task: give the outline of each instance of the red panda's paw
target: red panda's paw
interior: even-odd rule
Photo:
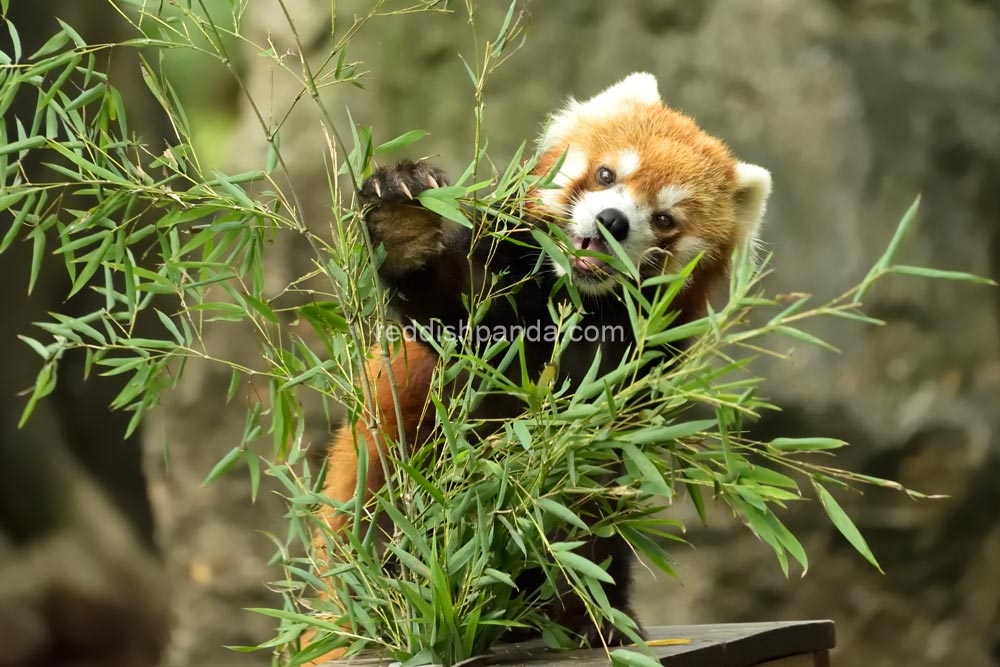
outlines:
[[[360,199],[365,208],[364,219],[373,243],[384,246],[386,257],[379,270],[384,279],[397,283],[404,281],[414,272],[423,269],[444,251],[442,239],[444,221],[439,215],[420,205],[416,199],[422,191],[447,185],[443,172],[423,162],[404,161],[391,168],[380,168],[364,183],[359,193]]]
[[[365,181],[360,190],[360,198],[364,204],[374,206],[407,204],[415,201],[420,193],[426,190],[447,185],[446,177],[442,171],[422,161],[417,162],[405,160],[390,168],[381,168]]]

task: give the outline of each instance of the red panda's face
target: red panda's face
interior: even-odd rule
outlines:
[[[539,191],[542,204],[561,225],[575,248],[571,275],[582,293],[605,294],[617,286],[613,270],[594,253],[614,255],[605,239],[605,233],[614,238],[644,276],[678,272],[701,252],[708,260],[726,262],[740,243],[753,243],[770,189],[770,175],[765,169],[736,161],[722,143],[699,129],[692,120],[662,104],[651,74],[634,74],[586,102],[571,101],[564,110],[554,115],[540,143],[542,154],[538,171],[543,174],[564,157],[553,186]],[[559,264],[553,264],[558,273],[566,272]]]

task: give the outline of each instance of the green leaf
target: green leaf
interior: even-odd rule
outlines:
[[[23,226],[24,222],[34,207],[36,199],[36,192],[18,191],[0,198],[3,203],[0,206],[0,210],[5,210],[27,195],[27,199],[22,203],[20,209],[15,213],[10,226],[0,242],[0,254],[6,251],[18,236]]]
[[[428,579],[432,576],[429,567],[416,556],[407,551],[395,543],[389,543],[386,547],[395,557],[399,559],[401,565],[412,572],[423,578]]]
[[[794,327],[785,325],[774,326],[775,332],[782,334],[790,338],[829,350],[835,353],[840,353],[839,349],[817,337]]]
[[[18,338],[27,344],[44,360],[48,361],[50,359],[51,355],[50,351],[38,341],[27,336],[21,335],[17,335]]]
[[[151,385],[151,381],[154,375],[154,368],[151,363],[147,363],[138,367],[136,372],[113,400],[112,407],[116,409],[121,409],[130,406],[135,399],[142,394],[150,389]]]
[[[532,229],[531,232],[534,239],[541,247],[545,254],[559,265],[567,275],[572,273],[572,269],[568,255],[563,249],[559,247],[551,237],[543,231],[538,229]]]
[[[853,301],[856,305],[863,300],[868,291],[883,272],[895,259],[904,241],[909,235],[914,225],[922,198],[918,195],[903,216],[898,225],[892,238],[885,251],[862,281]]]
[[[240,387],[241,379],[241,373],[237,368],[233,368],[231,372],[231,376],[229,385],[227,389],[226,398],[227,403],[231,401]]]
[[[703,318],[698,320],[674,327],[671,327],[660,333],[650,336],[646,340],[647,344],[652,347],[665,345],[701,336],[711,329],[711,321],[707,318]]]
[[[270,307],[263,301],[249,294],[243,294],[246,301],[253,309],[256,312],[267,320],[273,323],[278,323],[278,317]]]
[[[320,334],[326,335],[329,331],[346,333],[348,330],[347,321],[343,314],[343,310],[339,303],[332,301],[321,301],[304,305],[298,309],[298,313],[307,319]]]
[[[965,272],[942,270],[935,269],[916,266],[902,265],[894,265],[888,268],[889,272],[902,275],[913,276],[935,279],[953,280],[969,282],[986,285],[997,286],[996,282],[988,278]]]
[[[613,584],[614,580],[604,569],[592,561],[585,557],[570,551],[553,551],[553,556],[562,566],[575,571],[587,577],[600,581]]]
[[[707,516],[703,498],[701,493],[701,489],[699,485],[692,482],[685,481],[685,486],[688,492],[690,498],[696,510],[698,516],[703,525],[707,524]]]
[[[716,428],[718,423],[717,419],[707,419],[662,426],[644,427],[620,434],[619,438],[628,442],[659,444],[665,446],[676,440],[687,438]]]
[[[550,498],[541,498],[536,501],[536,504],[547,512],[555,516],[562,521],[589,532],[589,528],[585,522],[575,513],[564,505]]]
[[[283,620],[300,623],[307,626],[330,631],[343,632],[344,628],[335,622],[328,622],[314,616],[277,609],[267,608],[247,608],[248,611]]]
[[[654,463],[633,444],[624,444],[622,449],[626,462],[635,466],[643,481],[643,490],[667,498],[672,498],[674,494],[673,490],[664,478],[663,473],[658,470]]]
[[[78,33],[69,25],[60,19],[56,19],[64,32],[69,35],[69,36],[77,47],[82,49],[86,47],[86,43]]]
[[[176,348],[175,342],[156,339],[137,337],[119,339],[121,344],[130,347],[168,350],[172,350]]]
[[[407,132],[399,136],[380,145],[374,149],[374,154],[378,156],[387,154],[401,150],[415,143],[429,134],[427,131],[416,129]]]
[[[871,564],[880,572],[883,571],[862,535],[855,525],[829,491],[819,483],[814,480],[813,485],[817,492],[820,501],[827,514],[835,526],[854,548]]]
[[[260,460],[256,453],[251,450],[246,450],[246,464],[247,462],[251,483],[251,501],[255,503],[259,489],[261,469],[260,466]]]
[[[585,545],[587,543],[582,540],[574,540],[576,541],[562,542],[552,542],[549,546],[550,550],[554,552],[559,551],[572,551]]]
[[[112,369],[99,374],[105,377],[124,374],[124,373],[133,372],[139,367],[147,363],[147,358],[141,355],[134,357],[121,357],[100,359],[97,363],[102,366],[106,366]],[[138,355],[140,351],[136,351]]]
[[[774,439],[766,444],[770,447],[779,451],[821,451],[837,449],[841,448],[847,445],[845,441],[834,438],[814,437],[798,438],[780,437]]]
[[[273,172],[277,167],[280,161],[280,132],[275,132],[268,144],[265,166],[265,171],[269,173]]]
[[[462,210],[457,198],[465,194],[465,189],[459,186],[447,186],[449,187],[430,188],[419,193],[416,198],[427,209],[451,221],[466,227],[471,227],[472,223]]]
[[[114,240],[114,234],[109,230],[104,230],[102,234],[102,238],[100,246],[86,255],[87,259],[85,266],[79,272],[68,294],[71,297],[88,284],[90,280],[104,261],[108,259],[107,252]]]
[[[395,463],[406,472],[408,478],[409,478],[433,498],[435,502],[442,506],[448,505],[449,501],[442,491],[429,480],[419,468],[405,461],[399,461]]]
[[[525,450],[530,450],[532,446],[532,440],[531,433],[526,422],[522,419],[518,419],[513,421],[511,425],[514,433]]]
[[[64,106],[63,111],[65,113],[78,109],[90,103],[99,98],[103,97],[107,89],[105,84],[101,83],[90,88],[82,92],[70,102]]]
[[[32,136],[17,141],[4,144],[0,144],[0,156],[7,155],[14,153],[18,153],[40,147],[48,141],[45,136]]]
[[[154,309],[159,320],[174,338],[179,345],[185,345],[185,340],[181,333],[176,326],[170,317],[158,309]]]
[[[806,552],[799,541],[778,518],[772,511],[767,510],[763,513],[763,519],[772,529],[780,544],[799,562],[803,569],[802,577],[806,574],[809,566]]]
[[[621,648],[610,651],[611,663],[617,667],[662,667],[660,661],[656,658],[636,650],[632,650],[625,648]]]
[[[64,30],[56,33],[51,37],[34,53],[28,59],[33,61],[39,59],[61,49],[70,39],[69,35]]]
[[[745,479],[754,481],[766,485],[794,489],[798,490],[798,485],[795,480],[787,476],[772,469],[761,466],[753,466],[748,470],[744,471],[741,476]]]
[[[497,37],[491,51],[491,58],[500,58],[509,40],[513,33],[508,34],[513,16],[518,4],[517,0],[513,0],[510,4],[504,20],[497,34]]]
[[[27,292],[31,294],[40,271],[43,256],[45,248],[45,232],[39,227],[37,227],[29,234],[33,240],[32,257]]]
[[[50,394],[55,389],[57,378],[56,368],[54,363],[45,363],[39,371],[31,394],[22,412],[21,418],[18,423],[18,428],[22,428],[32,413],[38,401]]]
[[[58,313],[53,313],[53,317],[58,321],[73,331],[78,332],[85,336],[89,337],[100,345],[107,345],[107,338],[99,331],[88,324],[87,319],[95,320],[93,315],[77,318],[72,317]]]
[[[86,159],[60,142],[50,142],[50,147],[55,151],[81,169],[82,173],[81,180],[103,180],[116,185],[128,187],[130,183],[119,174],[114,172],[109,169],[94,162]],[[58,164],[46,163],[46,165],[61,173],[70,174]]]
[[[7,26],[13,49],[13,60],[15,63],[20,61],[22,55],[20,39],[15,26],[12,21],[6,20]]]
[[[207,484],[217,479],[236,466],[243,457],[246,451],[242,446],[237,446],[232,449],[219,461],[215,465],[203,481],[202,485]]]
[[[881,326],[885,325],[885,321],[875,318],[867,316],[854,310],[830,310],[825,313],[830,316],[846,319],[876,326]]]

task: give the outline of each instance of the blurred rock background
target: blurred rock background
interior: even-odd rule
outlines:
[[[882,251],[898,220],[918,192],[924,194],[920,225],[903,254],[907,263],[1000,276],[1000,5],[990,0],[638,0],[566,3],[528,2],[530,22],[526,44],[492,78],[486,91],[485,131],[491,156],[502,167],[521,141],[536,136],[543,118],[569,94],[584,98],[636,69],[656,73],[663,98],[730,143],[739,157],[771,168],[776,186],[763,235],[774,257],[770,288],[832,296],[857,281]],[[877,329],[837,320],[810,328],[843,350],[839,357],[812,348],[795,348],[791,364],[759,364],[780,411],[757,424],[757,436],[822,434],[850,440],[842,465],[950,498],[919,503],[883,489],[841,497],[880,560],[886,574],[875,572],[842,540],[815,503],[803,503],[785,516],[808,550],[812,567],[806,578],[784,579],[769,549],[719,511],[705,528],[691,520],[688,536],[695,548],[675,550],[681,581],[642,582],[640,613],[645,624],[745,621],[827,617],[838,622],[837,665],[1000,665],[1000,355],[1000,289],[913,279],[889,279],[869,295],[867,311],[889,323]],[[232,654],[219,645],[253,643],[269,637],[270,622],[238,610],[272,603],[262,584],[277,574],[264,567],[274,548],[256,529],[282,533],[280,504],[266,494],[251,507],[247,480],[238,469],[222,482],[201,487],[205,473],[240,438],[243,406],[224,405],[228,371],[192,364],[182,386],[146,430],[146,467],[174,605],[173,639],[165,665],[266,664],[269,656]],[[473,90],[458,54],[476,58],[463,4],[452,3],[454,12],[379,17],[354,38],[348,57],[363,64],[365,90],[341,84],[323,91],[330,114],[374,127],[376,143],[417,127],[432,133],[410,151],[413,157],[432,155],[455,174],[472,156]],[[190,99],[206,108],[206,131],[230,171],[261,165],[266,149],[257,121],[224,72],[193,67],[176,72]],[[326,147],[312,106],[299,103],[282,131],[282,145],[311,220],[320,228],[329,212],[323,162]],[[327,55],[333,19],[338,39],[370,2],[291,0],[285,3],[311,60]],[[298,83],[244,46],[240,66],[249,89],[269,117],[283,115],[299,92]],[[258,2],[247,11],[248,38],[295,59],[296,41],[277,2]],[[291,244],[277,247],[269,260],[276,283],[299,273],[306,253]],[[480,1],[476,23],[481,42],[496,33],[507,4]],[[220,331],[217,339],[250,360],[256,352],[253,340]],[[29,353],[5,328],[0,347],[5,358],[22,358]],[[327,427],[320,417],[310,425],[312,441],[322,443]],[[25,385],[5,386],[8,398]]]

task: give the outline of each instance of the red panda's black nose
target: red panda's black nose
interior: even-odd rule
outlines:
[[[627,237],[629,229],[629,224],[628,219],[622,211],[612,208],[608,208],[597,214],[596,218],[599,223],[604,226],[615,240],[621,242]]]

